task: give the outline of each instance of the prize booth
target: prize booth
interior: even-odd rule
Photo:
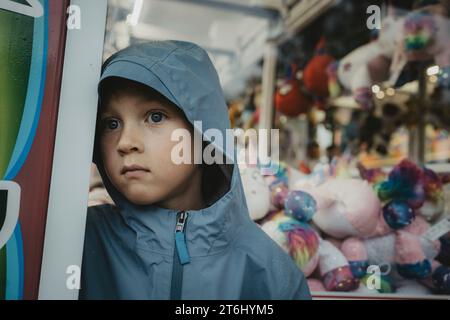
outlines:
[[[87,206],[110,202],[91,163],[95,126],[97,98],[96,89],[102,61],[115,52],[139,41],[172,39],[196,42],[208,51],[220,77],[233,128],[279,129],[280,171],[272,176],[262,176],[257,168],[240,168],[251,218],[289,254],[306,276],[314,299],[450,299],[450,106],[449,63],[450,5],[448,0],[409,1],[263,0],[24,0],[20,1],[0,0],[0,299],[77,299]],[[375,283],[373,266],[379,271]]]

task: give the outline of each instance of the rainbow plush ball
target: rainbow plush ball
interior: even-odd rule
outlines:
[[[305,192],[301,191],[290,191],[284,201],[285,214],[296,219],[300,221],[310,221],[317,209],[316,201],[314,199],[311,195]]]
[[[414,220],[415,216],[414,212],[411,208],[406,202],[397,200],[393,200],[385,205],[383,208],[383,216],[386,222],[391,229],[397,230],[405,227],[409,225]]]

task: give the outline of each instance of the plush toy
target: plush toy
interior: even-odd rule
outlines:
[[[438,293],[446,294],[450,294],[450,267],[448,266],[442,265],[438,265],[434,270],[432,276],[432,288],[436,290],[437,290]]]
[[[243,165],[239,165],[240,172],[246,200],[250,216],[254,220],[259,220],[263,218],[269,212],[270,206],[270,194],[269,189],[258,167],[254,167]]]
[[[422,7],[413,11],[406,16],[403,27],[404,39],[404,49],[409,60],[412,61],[434,59],[437,65],[444,67],[450,67],[450,23],[448,15],[448,1],[439,1],[439,3],[433,3]]]
[[[305,87],[308,91],[308,92],[312,94],[316,101],[316,104],[321,102],[321,99],[329,97],[329,91],[328,86],[329,80],[327,71],[330,64],[334,61],[333,57],[325,53],[325,40],[326,39],[322,38],[316,47],[316,51],[314,56],[307,64],[303,72],[303,79]]]
[[[276,214],[262,224],[262,229],[290,255],[307,278],[318,266],[323,283],[324,288],[328,291],[350,291],[356,289],[359,283],[353,276],[347,260],[341,252],[333,245],[328,241],[320,239],[319,235],[309,224],[299,221],[280,212]]]
[[[262,224],[262,228],[274,241],[278,243],[283,250],[291,256],[297,265],[302,271],[307,278],[314,270],[317,266],[319,258],[319,236],[315,230],[308,224],[297,220],[285,215],[283,211],[281,211],[269,220]]]
[[[380,202],[372,187],[365,181],[357,179],[346,179],[332,178],[317,186],[305,185],[302,180],[296,185],[296,189],[304,191],[312,195],[317,203],[317,210],[312,219],[315,224],[325,233],[338,239],[341,239],[352,236],[359,237],[366,237],[372,234],[375,230],[380,214]]]
[[[425,201],[421,208],[418,209],[418,214],[424,217],[431,222],[438,220],[444,212],[445,204],[443,185],[438,175],[433,171],[427,168],[423,168],[423,179],[425,195]]]
[[[299,79],[297,79],[297,67],[292,65],[290,75],[284,82],[277,91],[275,95],[275,105],[276,109],[286,116],[295,117],[301,114],[307,113],[313,104],[312,100],[305,94],[305,90],[302,88],[301,83]]]
[[[387,175],[380,169],[367,169],[361,163],[357,164],[361,177],[365,180],[374,185],[381,200],[386,201],[394,199],[406,201],[415,210],[414,214],[418,214],[422,216],[427,220],[431,222],[438,220],[445,211],[445,198],[444,185],[438,175],[433,171],[425,167],[420,167],[406,159],[402,161]]]
[[[349,261],[355,276],[360,277],[364,274],[364,270],[368,264],[386,264],[393,265],[400,276],[407,279],[425,279],[431,275],[431,264],[439,253],[440,243],[427,238],[426,233],[430,226],[422,216],[417,214],[427,198],[426,184],[429,190],[436,190],[434,177],[429,171],[426,178],[423,170],[407,159],[395,166],[385,180],[376,184],[375,188],[380,199],[385,202],[381,215],[374,232],[371,237],[365,239],[349,238],[344,241],[341,247],[342,251]]]
[[[430,222],[435,221],[443,214],[445,205],[443,185],[438,175],[433,171],[425,167],[419,167],[409,160],[405,159],[398,164],[390,173],[387,180],[381,183],[376,184],[375,187],[381,200],[388,201],[395,199],[399,201],[403,201],[417,214],[423,216]]]
[[[340,250],[327,240],[323,240],[320,242],[319,253],[319,270],[322,277],[324,286],[327,291],[351,291],[357,289],[359,285],[358,279],[354,277],[346,257],[342,254]]]
[[[378,39],[367,44],[357,49],[350,53],[341,60],[337,69],[337,76],[340,82],[345,89],[351,91],[357,103],[365,110],[371,109],[373,106],[372,92],[371,88],[374,83],[388,79],[391,65],[391,59],[396,51],[401,38],[401,32],[404,18],[396,16],[391,12],[383,21]]]
[[[296,190],[290,191],[288,187],[288,181],[279,178],[272,182],[271,188],[272,192],[272,206],[280,211],[262,222],[262,229],[273,239],[287,252],[288,252],[307,277],[318,267],[325,289],[329,291],[348,291],[353,290],[358,286],[359,282],[353,277],[348,262],[339,249],[327,240],[322,240],[316,230],[307,223],[315,213],[317,209],[317,204],[313,197],[309,194],[305,192]]]
[[[383,201],[387,202],[394,200],[403,201],[413,209],[417,209],[421,207],[425,201],[426,196],[425,192],[423,171],[412,162],[407,159],[405,159],[392,169],[387,180],[375,186],[379,197]]]
[[[362,180],[329,178],[316,185],[299,181],[296,188],[310,194],[316,199],[317,211],[311,219],[324,233],[345,241],[334,247],[341,250],[347,259],[354,278],[360,279],[363,285],[371,278],[366,269],[371,265],[388,265],[392,270],[393,277],[384,277],[381,281],[383,285],[378,291],[382,293],[388,293],[397,290],[403,293],[426,292],[427,290],[421,286],[406,282],[398,282],[407,279],[428,279],[433,275],[431,265],[439,252],[440,242],[428,239],[426,234],[430,226],[420,214],[420,210],[431,194],[436,194],[438,184],[432,172],[425,173],[427,169],[423,169],[406,160],[393,169],[388,176],[378,170],[368,170],[360,166],[360,170],[364,177],[375,183],[375,188]],[[382,207],[379,198],[384,202]]]
[[[443,236],[439,239],[441,243],[441,250],[437,258],[438,261],[443,264],[450,266],[450,232],[449,232]]]
[[[407,227],[401,230],[365,239],[361,239],[352,237],[345,240],[340,248],[348,260],[355,277],[359,278],[365,276],[365,271],[369,265],[388,265],[396,269],[399,275],[408,279],[425,279],[431,275],[431,263],[435,258],[439,251],[439,242],[435,241],[431,241],[424,236],[425,231],[430,227],[424,219],[419,216]]]

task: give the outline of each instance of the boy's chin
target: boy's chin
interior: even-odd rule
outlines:
[[[138,192],[126,192],[124,194],[128,201],[134,204],[139,205],[150,205],[155,203],[158,201],[158,197],[156,197],[152,195],[147,194]]]

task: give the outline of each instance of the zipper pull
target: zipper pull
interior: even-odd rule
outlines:
[[[188,217],[188,213],[184,211],[182,211],[178,214],[177,221],[175,232],[175,242],[179,260],[182,265],[186,264],[190,262],[190,257],[187,248],[184,231],[186,223]]]

